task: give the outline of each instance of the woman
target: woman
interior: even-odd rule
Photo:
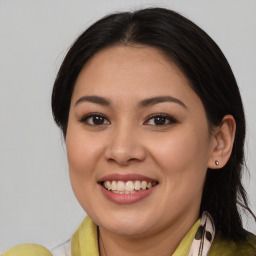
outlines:
[[[251,212],[247,204],[246,193],[241,183],[244,154],[245,121],[240,94],[233,74],[227,61],[218,47],[208,35],[189,20],[172,11],[158,8],[140,10],[133,13],[117,13],[101,19],[84,32],[76,41],[67,54],[59,71],[54,85],[52,97],[52,108],[55,121],[62,130],[66,143],[71,183],[77,199],[88,215],[70,241],[55,249],[53,255],[99,255],[103,256],[132,255],[256,255],[256,237],[243,229],[238,205]],[[15,247],[3,255],[7,255],[13,250],[36,250],[43,255],[51,255],[42,248],[29,246]]]

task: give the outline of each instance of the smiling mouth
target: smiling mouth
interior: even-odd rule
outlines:
[[[157,183],[159,182],[149,182],[144,180],[142,181],[139,180],[133,181],[130,180],[125,182],[124,181],[116,180],[108,180],[101,183],[101,185],[107,190],[117,194],[131,194],[147,190],[159,184]]]

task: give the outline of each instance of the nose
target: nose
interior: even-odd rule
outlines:
[[[128,165],[132,162],[140,162],[144,160],[146,156],[146,151],[141,140],[139,135],[136,131],[136,129],[131,129],[133,128],[128,129],[128,127],[122,128],[120,126],[120,128],[113,131],[109,139],[109,142],[106,148],[105,153],[105,157],[107,161],[116,163],[123,166]]]

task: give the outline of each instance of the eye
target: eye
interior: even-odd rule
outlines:
[[[153,115],[152,115],[148,118],[144,124],[155,126],[165,126],[170,125],[178,122],[172,117],[168,115],[164,114],[155,114]]]
[[[79,121],[86,124],[87,125],[94,126],[109,125],[110,123],[108,119],[103,115],[99,113],[91,113],[83,117],[83,118]]]

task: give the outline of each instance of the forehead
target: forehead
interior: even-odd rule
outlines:
[[[73,93],[73,98],[80,97],[86,95],[97,95],[109,97],[114,97],[119,96],[123,99],[127,97],[134,97],[132,99],[152,97],[158,95],[164,95],[168,94],[177,97],[184,98],[198,97],[191,88],[187,79],[180,69],[156,48],[139,45],[134,46],[112,46],[104,49],[95,54],[85,65],[78,76]]]

